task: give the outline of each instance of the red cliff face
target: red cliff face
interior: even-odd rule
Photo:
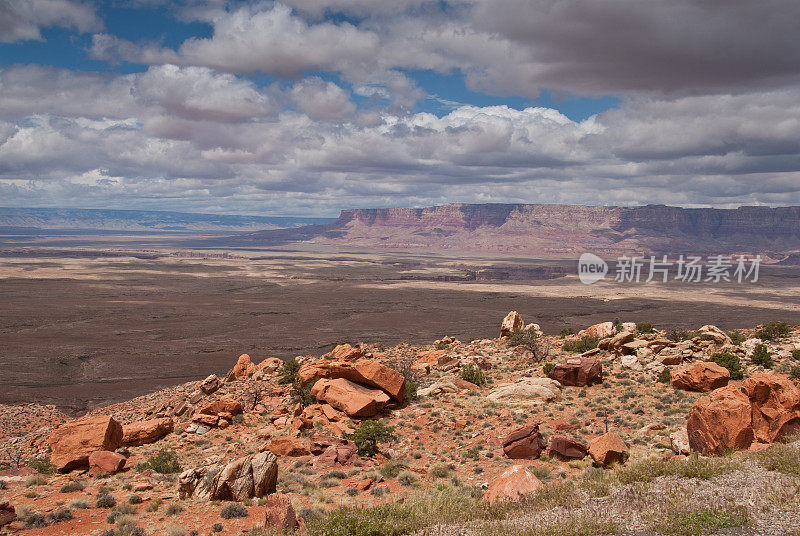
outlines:
[[[778,257],[800,248],[800,207],[741,207],[737,209],[688,209],[658,205],[635,207],[593,207],[568,205],[484,204],[452,204],[442,206],[419,208],[359,209],[343,210],[338,220],[332,224],[253,233],[232,237],[228,243],[266,245],[303,241],[388,249],[472,251],[551,258],[556,257],[568,258],[585,251],[606,254],[696,253],[710,254],[760,253]]]

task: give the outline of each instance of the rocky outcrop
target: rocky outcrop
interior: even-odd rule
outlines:
[[[51,461],[60,472],[66,472],[83,467],[88,467],[90,454],[97,451],[115,451],[121,444],[123,433],[123,427],[111,417],[106,415],[98,415],[68,422],[55,429],[48,438],[47,443],[52,450]]]
[[[524,466],[520,465],[515,465],[505,471],[490,484],[482,499],[490,504],[506,501],[514,502],[518,501],[522,498],[535,492],[545,485]]]
[[[579,337],[588,336],[595,338],[599,340],[613,336],[614,332],[614,324],[611,322],[603,322],[601,323],[595,324],[583,330],[579,331],[578,335]]]
[[[298,523],[295,511],[292,505],[291,500],[286,494],[274,493],[264,499],[265,517],[264,527],[278,529],[283,531],[298,528]]]
[[[319,379],[311,389],[311,395],[317,399],[326,402],[335,408],[342,411],[351,417],[365,418],[373,416],[382,410],[391,398],[381,390],[368,388],[343,378],[334,379]]]
[[[743,381],[742,386],[751,403],[752,426],[755,440],[764,443],[771,443],[793,435],[800,430],[800,390],[786,375],[763,373],[757,373]]]
[[[172,418],[161,418],[142,421],[123,426],[123,431],[122,446],[138,446],[155,442],[172,432],[174,428],[174,422]]]
[[[363,358],[364,356],[363,350],[358,346],[353,347],[349,344],[342,344],[337,346],[328,354],[328,358],[337,361],[352,361]]]
[[[588,453],[588,446],[583,442],[577,439],[562,435],[551,436],[550,443],[548,449],[548,455],[553,458],[564,461],[584,458]]]
[[[624,464],[627,460],[629,456],[629,450],[627,445],[616,432],[610,431],[590,442],[589,448],[589,452],[595,464],[601,467],[607,467],[618,464]]]
[[[698,399],[691,409],[687,424],[687,432],[691,450],[706,455],[719,455],[731,450],[743,450],[749,448],[753,441],[754,435],[752,425],[752,413],[750,401],[742,388],[734,386],[728,386],[713,391],[709,394]]]
[[[540,432],[538,423],[533,423],[518,428],[510,432],[503,440],[503,450],[506,457],[513,459],[534,459],[538,458],[547,445]]]
[[[521,317],[517,311],[511,311],[501,322],[500,336],[503,337],[509,336],[513,332],[522,330],[524,326],[524,323]]]
[[[521,405],[536,405],[559,399],[561,398],[561,384],[558,382],[549,378],[530,378],[523,378],[513,383],[499,386],[486,396],[488,399],[494,402]]]
[[[252,362],[250,356],[247,354],[242,354],[238,359],[231,372],[232,378],[237,379],[246,378],[252,376],[256,371],[256,366]]]
[[[681,369],[670,371],[670,383],[673,388],[689,391],[706,392],[726,386],[730,379],[730,374],[729,370],[713,362],[695,362]]]
[[[376,361],[368,359],[359,359],[353,362],[343,361],[317,360],[302,366],[298,372],[298,376],[303,383],[307,384],[322,378],[331,379],[343,378],[356,383],[381,389],[398,402],[402,402],[405,398],[405,379],[402,374]]]
[[[263,452],[239,458],[225,465],[211,465],[187,470],[179,476],[179,494],[182,499],[192,497],[209,500],[243,501],[249,498],[262,497],[274,492],[276,488],[278,466],[276,456],[268,452]]]
[[[602,371],[602,365],[599,360],[589,357],[570,357],[565,360],[565,362],[557,365],[551,370],[549,377],[565,386],[571,386],[582,387],[603,382]]]

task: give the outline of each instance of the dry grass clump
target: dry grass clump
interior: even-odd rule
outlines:
[[[637,482],[651,482],[657,478],[664,476],[677,476],[683,478],[697,478],[706,480],[742,469],[742,463],[738,460],[731,457],[700,457],[695,454],[685,459],[674,458],[667,460],[652,458],[632,463],[617,470],[615,475],[617,480],[623,484],[629,484]]]

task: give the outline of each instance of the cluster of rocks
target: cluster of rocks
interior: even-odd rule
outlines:
[[[548,443],[540,432],[538,423],[531,423],[513,430],[507,434],[503,441],[503,451],[505,456],[511,459],[538,459],[545,451],[549,457],[564,461],[582,459],[588,455],[592,457],[594,465],[605,467],[625,462],[629,455],[629,447],[615,431],[610,431],[603,435],[596,438],[588,445],[579,439],[563,435],[553,435]]]

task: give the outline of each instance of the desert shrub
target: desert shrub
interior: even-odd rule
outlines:
[[[550,372],[555,368],[556,364],[554,363],[545,363],[543,367],[543,373],[545,376],[549,376]]]
[[[177,503],[170,503],[165,510],[165,514],[169,516],[174,516],[180,514],[183,510],[183,506]]]
[[[70,502],[68,506],[73,509],[88,509],[89,505],[86,500],[77,498],[70,501]]]
[[[559,337],[563,338],[569,336],[574,335],[575,333],[574,328],[570,326],[565,326],[567,327],[562,328],[559,333]]]
[[[76,492],[84,490],[85,486],[82,482],[75,480],[65,483],[60,489],[60,493],[69,493]]]
[[[388,479],[397,477],[403,469],[403,465],[393,460],[389,460],[384,464],[380,467],[379,472],[383,477]]]
[[[439,342],[435,344],[435,350],[447,350],[449,347],[449,343],[442,341]]]
[[[743,379],[744,375],[739,357],[729,352],[720,352],[712,355],[708,361],[713,362],[721,366],[726,368],[730,371],[731,379],[738,380]]]
[[[522,346],[531,352],[535,360],[545,359],[549,353],[549,347],[539,334],[535,327],[531,326],[530,328],[526,329],[515,330],[509,334],[506,340],[509,347],[513,347]]]
[[[221,509],[220,515],[223,519],[227,519],[240,518],[248,517],[248,510],[242,505],[238,503],[229,503]]]
[[[221,523],[214,523],[211,527],[211,531],[215,533],[221,532],[225,529]]]
[[[17,512],[18,518],[24,523],[23,528],[28,529],[42,528],[48,526],[48,522],[46,518],[43,514],[36,512],[31,512],[25,511],[23,512]]]
[[[792,366],[789,372],[789,376],[793,379],[798,380],[800,380],[800,366]]]
[[[752,356],[752,360],[754,364],[759,365],[765,368],[772,368],[773,362],[770,354],[765,344],[759,344],[755,346]]]
[[[772,341],[790,335],[790,327],[784,322],[769,322],[761,326],[763,327],[756,332],[756,337],[766,341]]]
[[[418,480],[417,474],[411,471],[407,470],[402,470],[398,475],[398,481],[403,485],[407,486],[411,486],[415,484]]]
[[[293,402],[299,404],[303,407],[313,404],[315,400],[311,393],[311,385],[304,385],[298,377],[293,383],[289,394]]]
[[[617,316],[612,322],[612,324],[614,331],[619,332],[624,330],[624,326],[622,321]]]
[[[639,333],[653,333],[654,331],[654,326],[652,323],[648,322],[639,322],[637,323],[636,324],[636,328]]]
[[[143,501],[142,497],[136,494],[134,494],[130,496],[128,500],[129,504],[135,505],[137,504],[141,504]]]
[[[800,449],[792,445],[780,443],[775,443],[765,450],[751,454],[756,463],[769,471],[774,471],[792,475],[800,475],[800,465],[797,460],[800,459]]]
[[[27,461],[26,465],[41,474],[52,474],[56,472],[56,467],[51,462],[49,457],[42,457],[33,459]]]
[[[671,367],[666,367],[657,375],[657,382],[667,384],[669,384],[671,380]]]
[[[733,344],[739,346],[743,342],[746,340],[746,336],[741,333],[737,331],[731,331],[727,333]]]
[[[186,536],[186,530],[180,527],[169,527],[166,532],[166,536]]]
[[[137,468],[139,472],[149,469],[161,474],[167,474],[178,473],[182,471],[177,454],[173,449],[162,448],[155,454],[149,457],[143,462],[139,464]]]
[[[418,385],[415,381],[410,381],[407,379],[405,383],[406,389],[406,399],[411,401],[416,400],[419,398],[417,393],[418,389]]]
[[[587,335],[576,341],[566,341],[562,346],[562,350],[573,353],[582,353],[597,347],[598,341],[596,338]]]
[[[667,336],[671,341],[678,342],[688,340],[690,340],[699,335],[699,332],[695,331],[678,330],[672,329],[674,330],[670,330]]]
[[[47,484],[48,480],[44,476],[36,474],[38,475],[32,475],[26,478],[25,483],[25,487],[34,487]]]
[[[97,508],[111,508],[116,505],[116,501],[115,497],[109,494],[105,493],[101,493],[97,496],[95,504]]]
[[[442,463],[438,463],[431,466],[429,470],[429,475],[434,478],[445,478],[451,475],[451,468],[446,464]]]
[[[296,358],[291,358],[291,359],[284,361],[281,370],[281,374],[278,380],[278,383],[283,384],[293,384],[297,379],[297,375],[301,365]]]
[[[148,512],[154,512],[158,511],[163,500],[161,497],[157,497],[151,501],[150,504],[147,505],[146,510]]]
[[[791,355],[794,360],[800,360],[800,349],[796,349],[792,351]]]
[[[469,364],[462,368],[460,374],[461,378],[465,380],[478,386],[482,386],[486,384],[486,378],[482,370],[478,367],[473,364]]]
[[[362,422],[357,430],[348,437],[356,444],[358,450],[358,454],[362,456],[373,456],[378,453],[378,443],[388,441],[394,439],[394,427],[387,426],[379,421],[370,419]]]
[[[48,514],[46,519],[48,523],[56,523],[70,520],[74,517],[71,509],[67,508],[61,508],[57,510]]]

